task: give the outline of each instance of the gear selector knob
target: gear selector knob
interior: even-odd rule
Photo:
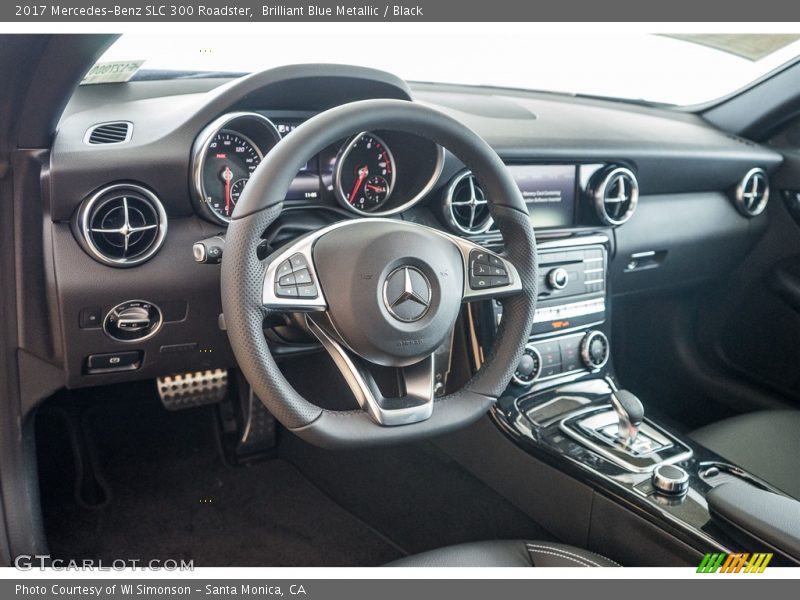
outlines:
[[[611,402],[618,416],[619,423],[618,428],[618,436],[620,441],[626,446],[630,445],[635,441],[644,416],[644,409],[640,400],[633,394],[625,390],[617,390],[611,394]]]

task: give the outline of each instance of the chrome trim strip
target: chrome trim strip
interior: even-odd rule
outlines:
[[[397,426],[420,422],[429,418],[433,412],[434,388],[434,360],[432,355],[413,365],[401,369],[406,395],[402,397],[419,403],[395,409],[384,408],[376,397],[368,381],[371,377],[368,373],[361,369],[342,346],[319,325],[310,315],[306,315],[305,321],[310,330],[321,342],[331,357],[362,408],[381,426]]]

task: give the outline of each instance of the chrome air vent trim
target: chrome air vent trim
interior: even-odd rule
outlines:
[[[446,190],[443,202],[443,210],[446,221],[451,230],[458,234],[475,235],[485,233],[494,224],[488,206],[488,200],[479,182],[469,170],[464,170],[457,174],[451,181]]]
[[[632,217],[637,207],[639,195],[639,186],[635,175],[629,168],[616,166],[601,172],[598,177],[598,181],[592,193],[596,212],[599,218],[604,224],[612,226],[622,225]]]
[[[108,186],[100,190],[84,202],[79,210],[77,222],[82,244],[89,254],[101,263],[116,267],[131,267],[142,263],[153,257],[163,244],[167,230],[167,217],[162,203],[152,192],[137,184],[123,183]]]
[[[769,200],[770,188],[767,174],[762,168],[754,168],[747,172],[738,185],[735,192],[735,204],[740,213],[747,217],[751,218],[760,215],[765,209]]]

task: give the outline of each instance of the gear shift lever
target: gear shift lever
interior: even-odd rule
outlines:
[[[633,394],[625,390],[619,390],[611,393],[611,402],[617,414],[619,422],[618,427],[618,437],[622,444],[627,447],[634,443],[644,416],[644,409],[640,400]]]

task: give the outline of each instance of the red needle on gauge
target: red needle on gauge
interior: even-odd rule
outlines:
[[[367,164],[358,170],[358,178],[348,199],[349,203],[353,204],[355,200],[358,191],[365,178],[367,178],[369,174],[369,170]]]
[[[226,215],[231,215],[231,201],[230,184],[232,177],[232,173],[229,167],[226,167],[223,173],[223,178],[225,182],[225,189],[224,193],[225,199],[225,207]]]

